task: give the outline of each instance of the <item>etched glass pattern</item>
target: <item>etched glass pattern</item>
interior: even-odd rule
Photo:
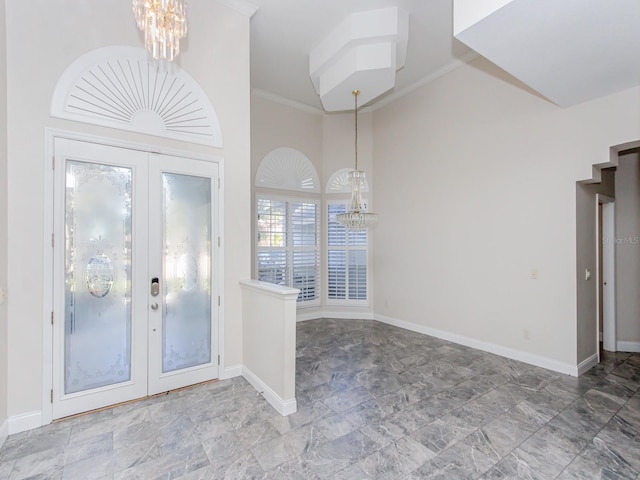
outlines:
[[[131,280],[132,170],[128,168],[73,161],[68,161],[66,166],[65,205],[65,393],[69,394],[124,382],[130,380],[131,336]]]
[[[164,373],[191,367],[211,362],[211,281],[212,275],[211,260],[211,179],[185,175],[163,173],[163,237],[164,267],[163,341],[162,364]]]

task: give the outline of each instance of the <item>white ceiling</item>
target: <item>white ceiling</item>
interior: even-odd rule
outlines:
[[[507,3],[502,0],[503,6],[459,33],[456,36],[494,63],[560,106],[569,106],[640,85],[640,0],[511,0]]]
[[[617,92],[640,84],[640,0],[482,0],[456,0],[456,15],[463,19],[468,12],[478,17],[456,34],[466,45],[453,37],[453,0],[251,0],[259,9],[252,19],[251,44],[251,81],[254,92],[286,99],[318,109],[322,108],[309,76],[309,54],[345,17],[354,12],[396,6],[409,11],[409,40],[405,67],[397,72],[395,88],[369,103],[380,105],[451,70],[461,63],[476,57],[478,52],[558,105],[567,106]]]
[[[395,88],[372,102],[384,101],[450,70],[464,61],[475,58],[475,53],[453,37],[452,0],[251,0],[259,9],[251,21],[251,82],[253,90],[321,109],[321,103],[309,77],[309,52],[315,47],[350,13],[391,6],[398,6],[408,11],[410,16],[408,49],[405,67],[397,72]]]

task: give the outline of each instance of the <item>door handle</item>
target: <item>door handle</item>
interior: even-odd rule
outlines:
[[[159,279],[160,278],[154,277],[151,281],[151,285],[150,292],[153,297],[158,296],[160,292]]]
[[[151,309],[155,311],[159,309],[158,303],[155,303],[151,304]]]

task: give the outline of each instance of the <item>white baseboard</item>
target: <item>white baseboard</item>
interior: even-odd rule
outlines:
[[[222,380],[229,379],[237,377],[242,376],[243,372],[243,365],[234,365],[228,367],[222,368],[219,374],[219,379]]]
[[[299,322],[324,318],[354,320],[374,320],[374,315],[372,312],[350,311],[330,311],[325,310],[323,311],[305,312],[301,311],[297,313],[296,321]]]
[[[0,448],[2,447],[8,436],[9,435],[9,431],[8,420],[6,419],[0,426]]]
[[[261,393],[271,406],[283,416],[286,416],[295,413],[297,410],[297,402],[295,398],[287,400],[284,400],[268,386],[256,375],[251,370],[246,367],[243,367],[243,376],[257,391]]]
[[[11,435],[25,431],[41,427],[43,425],[42,420],[42,411],[35,411],[10,417],[8,418],[8,433]]]
[[[561,362],[541,356],[482,341],[469,337],[452,333],[381,315],[374,315],[376,321],[445,340],[519,361],[529,364],[572,376],[578,376],[579,372],[577,366]]]
[[[640,353],[640,342],[628,341],[617,341],[616,347],[617,351],[623,352]]]
[[[590,357],[586,359],[577,366],[577,376],[580,376],[585,373],[593,367],[598,364],[598,353],[594,354]]]

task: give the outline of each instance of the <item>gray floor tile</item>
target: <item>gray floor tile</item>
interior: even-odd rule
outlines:
[[[10,436],[0,450],[0,479],[107,480],[133,479],[196,480],[227,479],[287,480],[444,479],[640,479],[640,354],[604,353],[601,364],[578,379],[372,321],[323,319],[298,324],[297,380],[296,391],[299,412],[283,418],[242,377],[203,385],[56,422],[42,428]]]

